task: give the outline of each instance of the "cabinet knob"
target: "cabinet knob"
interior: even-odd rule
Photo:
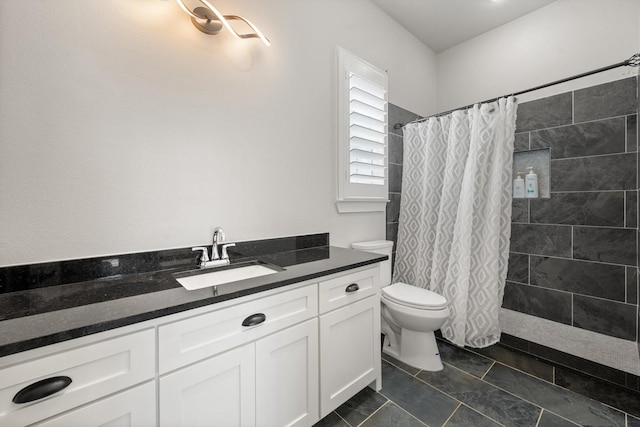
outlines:
[[[259,313],[246,317],[242,323],[242,326],[248,327],[250,326],[254,326],[263,323],[266,319],[266,315],[262,313]]]
[[[17,404],[27,403],[47,397],[64,389],[72,382],[71,378],[64,376],[58,376],[41,380],[27,386],[22,389],[13,397],[12,401]]]
[[[345,288],[345,292],[350,293],[355,292],[359,290],[359,285],[356,283],[352,283]]]

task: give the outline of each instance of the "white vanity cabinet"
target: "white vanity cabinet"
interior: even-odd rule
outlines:
[[[317,284],[312,284],[168,324],[159,326],[159,362],[161,375],[159,390],[160,411],[159,424],[166,427],[217,426],[309,426],[318,420],[318,373]]]
[[[373,387],[378,391],[381,387],[381,358],[379,276],[378,269],[368,269],[324,281],[319,283],[320,305],[319,325],[320,329],[320,418],[324,417],[365,387],[376,381]]]
[[[257,427],[290,426],[309,427],[368,385],[380,388],[379,268],[377,264],[253,294],[27,351],[0,358],[0,425],[9,427],[32,425],[51,427],[123,426],[138,427],[253,426]],[[37,398],[15,404],[15,396],[25,389],[37,389]],[[63,384],[48,396],[38,384],[43,381]]]
[[[47,426],[102,425],[119,418],[133,416],[145,421],[142,425],[155,425],[155,385],[133,394],[133,398],[125,398],[126,389],[154,378],[155,374],[155,332],[152,328],[95,342],[78,339],[28,352],[22,359],[19,354],[3,358],[0,364],[0,425],[9,427],[35,424],[85,404],[96,401],[95,411],[88,409],[75,415],[41,423]],[[45,391],[51,383],[62,377],[71,380],[66,387],[60,386],[58,391],[47,396]],[[30,401],[23,403],[14,403],[14,398],[20,391],[29,389],[36,390]],[[112,403],[125,400],[129,406],[119,406]],[[117,411],[111,413],[107,408],[116,407]]]

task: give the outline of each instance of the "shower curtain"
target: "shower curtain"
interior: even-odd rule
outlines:
[[[429,289],[442,295],[448,300],[451,314],[441,329],[443,336],[458,346],[485,347],[498,341],[500,337],[499,315],[506,276],[511,227],[511,198],[513,149],[517,103],[514,97],[488,104],[476,105],[467,111],[456,111],[449,115],[406,125],[404,129],[404,151],[402,189],[394,280]]]

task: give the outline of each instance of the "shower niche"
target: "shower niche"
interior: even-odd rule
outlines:
[[[518,151],[514,152],[513,159],[512,183],[516,178],[519,171],[523,180],[528,171],[527,167],[532,167],[534,172],[538,177],[538,199],[550,199],[550,147],[541,149]],[[525,198],[516,198],[520,200]]]

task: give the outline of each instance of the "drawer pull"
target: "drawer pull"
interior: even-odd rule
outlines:
[[[243,323],[242,321],[242,326],[248,327],[250,326],[254,326],[263,323],[266,319],[266,315],[262,313],[258,313],[250,316],[244,319]]]
[[[359,290],[359,285],[356,283],[352,283],[345,288],[345,292],[348,293],[350,293],[355,292]]]
[[[13,397],[12,401],[17,404],[27,403],[47,397],[64,389],[72,382],[71,378],[64,376],[58,376],[41,380],[37,382],[27,386],[22,389]]]

